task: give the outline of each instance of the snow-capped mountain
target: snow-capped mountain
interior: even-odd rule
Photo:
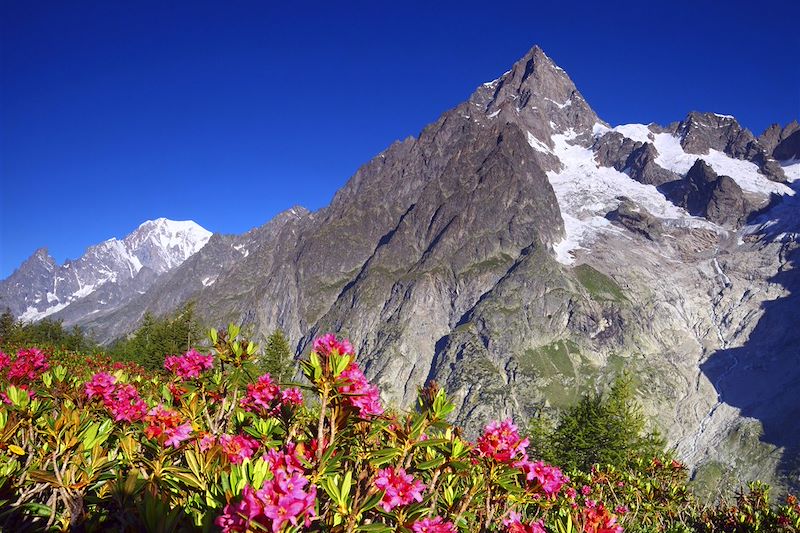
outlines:
[[[123,239],[112,238],[88,248],[81,258],[66,261],[63,265],[58,266],[45,249],[39,249],[8,278],[0,282],[0,305],[9,307],[15,315],[26,321],[34,321],[58,312],[101,289],[108,290],[111,286],[122,287],[137,278],[141,280],[154,278],[177,267],[206,244],[212,234],[192,221],[174,221],[160,218],[142,224],[134,231]],[[151,283],[138,283],[137,290],[146,290]],[[115,299],[126,298],[121,293]],[[117,302],[104,302],[109,305]]]
[[[512,415],[523,421],[538,409],[564,408],[624,368],[635,376],[643,405],[681,457],[710,485],[735,486],[754,477],[779,482],[800,456],[798,384],[800,380],[800,276],[795,265],[800,258],[800,125],[773,126],[758,138],[727,114],[693,112],[670,125],[610,125],[594,112],[567,74],[536,46],[499,78],[479,86],[469,98],[423,129],[417,137],[396,142],[359,169],[327,207],[313,213],[295,207],[243,236],[214,236],[203,249],[156,280],[142,267],[122,298],[104,292],[112,283],[60,311],[107,342],[134,329],[145,311],[164,314],[192,299],[208,325],[234,321],[251,324],[258,335],[281,328],[303,352],[317,333],[345,331],[356,346],[368,377],[380,385],[384,398],[399,406],[412,404],[418,386],[435,379],[457,404],[457,422],[474,434],[482,421]],[[63,302],[46,300],[57,268],[44,252],[35,254],[22,269],[31,277],[51,279],[31,298],[46,306]],[[93,283],[88,277],[70,288],[70,295]],[[114,297],[119,304],[100,308]]]

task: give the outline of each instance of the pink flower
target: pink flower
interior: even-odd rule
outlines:
[[[106,409],[117,422],[125,421],[130,423],[141,419],[147,411],[146,403],[141,398],[136,388],[130,384],[118,384],[116,378],[104,372],[93,374],[91,381],[85,384],[85,392],[90,399],[96,397],[101,398]]]
[[[316,486],[310,485],[303,473],[292,466],[289,473],[286,466],[291,465],[296,461],[295,445],[289,442],[285,451],[270,450],[275,463],[271,463],[274,478],[265,481],[261,489],[255,492],[247,485],[243,491],[241,502],[229,504],[225,507],[223,513],[215,522],[224,532],[233,531],[247,531],[252,522],[259,525],[250,529],[260,529],[270,528],[275,533],[279,532],[287,522],[296,527],[302,524],[307,529],[311,524],[311,519],[315,516]]]
[[[334,351],[340,355],[354,355],[354,350],[349,340],[345,339],[339,342],[333,333],[329,333],[316,339],[313,344],[313,351],[322,356],[328,356]]]
[[[93,374],[91,381],[85,384],[85,392],[89,399],[90,398],[98,397],[104,400],[109,399],[115,388],[116,377],[104,372]]]
[[[422,493],[425,489],[425,485],[420,481],[415,479],[402,468],[396,470],[393,466],[385,469],[379,470],[378,475],[374,483],[377,488],[384,491],[381,503],[385,511],[389,512],[395,507],[407,505],[413,500],[420,502],[422,501]]]
[[[269,374],[264,374],[258,378],[258,382],[248,384],[246,396],[240,400],[240,406],[247,411],[256,412],[264,416],[272,416],[279,407],[279,403],[275,400],[280,400],[281,396],[281,392],[277,384],[275,384]]]
[[[507,533],[546,533],[543,520],[539,520],[535,522],[531,522],[530,524],[523,524],[521,521],[521,514],[513,511],[509,513],[508,518],[503,520],[503,524],[507,527]]]
[[[0,351],[0,371],[4,370],[4,369],[10,365],[10,357],[6,354],[4,352]]]
[[[164,441],[163,446],[172,446],[177,448],[183,440],[189,439],[192,429],[191,422],[180,423],[183,421],[180,414],[172,410],[164,408],[163,405],[159,405],[149,411],[144,418],[146,425],[144,432],[148,438],[156,438]]]
[[[229,435],[221,435],[218,440],[219,444],[228,457],[229,461],[233,464],[241,464],[246,459],[251,458],[260,445],[258,441],[248,436],[242,435],[233,436]]]
[[[528,438],[522,439],[519,434],[517,426],[513,424],[511,418],[498,422],[492,422],[485,427],[484,433],[478,440],[477,444],[481,455],[503,463],[510,463],[519,456],[524,457],[526,449],[529,443]]]
[[[304,474],[304,470],[298,454],[299,454],[295,443],[290,442],[281,450],[274,448],[270,449],[264,454],[263,459],[269,463],[272,471],[283,471],[287,474],[291,474],[296,472]]]
[[[612,514],[600,503],[592,502],[594,504],[583,509],[582,514],[584,526],[584,533],[621,533],[625,530],[617,522],[616,516]]]
[[[167,439],[164,444],[166,446],[173,446],[174,448],[178,448],[181,442],[189,438],[193,429],[191,422],[187,422],[177,427],[164,432],[167,437]]]
[[[200,451],[206,451],[215,445],[217,440],[215,436],[211,433],[203,432],[198,439],[198,444]]]
[[[629,508],[627,506],[623,505],[619,505],[615,508],[614,512],[619,515],[623,516],[629,512]]]
[[[147,405],[140,397],[137,389],[132,384],[124,384],[115,388],[104,401],[104,405],[111,413],[115,421],[120,422],[120,421],[133,422],[141,419],[147,411]]]
[[[383,414],[383,408],[380,403],[380,392],[377,387],[369,383],[363,373],[355,363],[351,363],[340,376],[342,383],[338,388],[338,392],[344,396],[344,403],[358,409],[360,418],[368,419]]]
[[[169,356],[165,358],[164,367],[172,372],[182,379],[191,379],[198,378],[203,370],[208,370],[213,368],[213,356],[202,354],[192,349],[182,356]]]
[[[16,360],[10,364],[7,375],[7,379],[13,383],[18,383],[22,381],[30,381],[36,379],[49,368],[48,358],[46,354],[35,348],[20,350],[17,354]]]
[[[438,516],[432,519],[428,518],[412,523],[412,531],[415,533],[457,533],[457,528],[451,523]]]
[[[282,390],[281,393],[281,398],[283,405],[294,406],[300,406],[303,402],[303,398],[302,393],[298,387]]]
[[[260,500],[256,496],[252,488],[247,484],[242,491],[242,498],[240,502],[226,505],[221,516],[215,520],[215,524],[221,528],[223,532],[246,532],[251,521],[263,512],[263,506]]]
[[[591,489],[589,486],[585,485],[584,484],[581,488],[581,493],[585,496],[590,494],[591,493]]]
[[[557,467],[552,466],[540,461],[534,462],[530,462],[526,456],[520,461],[514,464],[516,467],[521,469],[526,476],[526,481],[537,481],[543,492],[551,499],[555,497],[562,487],[568,480]]]

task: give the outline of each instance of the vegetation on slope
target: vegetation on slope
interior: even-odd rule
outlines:
[[[353,531],[472,532],[476,531],[617,533],[623,531],[795,531],[800,525],[800,509],[793,498],[781,507],[770,507],[766,486],[754,485],[733,504],[706,509],[698,504],[687,487],[686,468],[660,451],[658,440],[647,434],[624,377],[604,396],[587,396],[550,427],[542,426],[532,439],[523,437],[511,420],[490,422],[474,443],[445,420],[454,407],[433,382],[421,391],[414,412],[384,411],[377,388],[365,379],[351,345],[328,334],[316,341],[312,352],[300,362],[304,383],[295,385],[258,372],[259,347],[243,337],[235,325],[223,331],[211,330],[210,353],[189,352],[166,357],[160,371],[149,371],[134,363],[85,356],[66,350],[20,349],[14,356],[0,354],[0,526],[3,530],[168,531]],[[286,352],[278,334],[270,342],[276,354]],[[565,469],[541,460],[548,455]]]

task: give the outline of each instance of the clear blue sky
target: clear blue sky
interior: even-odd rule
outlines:
[[[130,232],[144,220],[160,217],[192,219],[214,232],[238,233],[261,224],[295,203],[315,210],[325,205],[356,169],[396,139],[416,134],[443,112],[464,100],[478,84],[497,77],[534,44],[539,44],[572,78],[599,115],[613,124],[633,122],[672,122],[694,109],[732,114],[757,133],[773,122],[785,123],[800,116],[800,2],[541,2],[336,2],[158,1],[114,2],[1,0],[0,7],[0,279],[7,276],[38,247],[47,246],[58,262],[81,255],[88,245]]]

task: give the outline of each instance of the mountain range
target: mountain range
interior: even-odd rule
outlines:
[[[642,404],[698,481],[715,487],[756,478],[796,487],[800,439],[800,399],[793,390],[800,384],[800,306],[796,300],[800,282],[795,265],[800,225],[797,195],[800,173],[800,125],[794,121],[756,136],[728,115],[697,111],[672,124],[609,125],[593,111],[567,74],[536,46],[500,77],[477,88],[467,101],[446,112],[416,136],[394,143],[355,173],[328,206],[313,213],[296,206],[243,235],[212,235],[191,222],[150,221],[121,241],[113,239],[90,249],[81,259],[59,266],[41,249],[0,285],[0,302],[26,321],[48,316],[84,327],[104,343],[133,331],[146,310],[161,315],[192,299],[209,323],[241,322],[263,335],[281,327],[301,354],[318,334],[333,330],[349,337],[361,355],[367,376],[379,385],[387,404],[410,405],[420,385],[436,379],[458,404],[457,421],[473,434],[489,419],[511,415],[522,422],[538,411],[565,408],[585,391],[597,389],[623,369],[634,375]]]

